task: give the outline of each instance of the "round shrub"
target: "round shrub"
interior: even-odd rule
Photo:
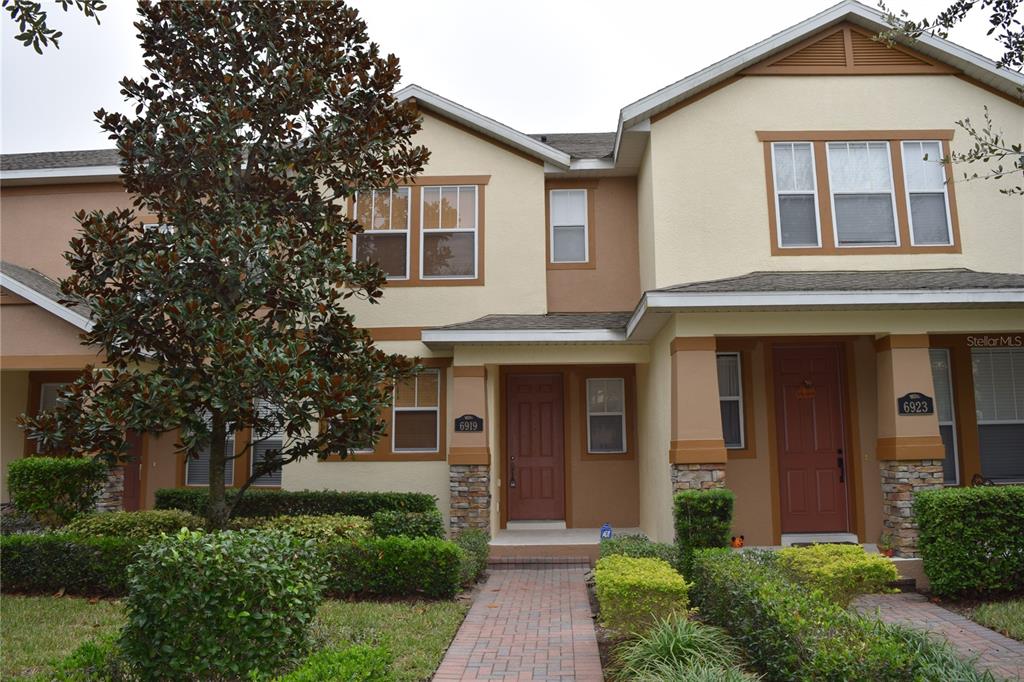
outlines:
[[[105,536],[144,539],[164,533],[175,533],[183,528],[191,530],[203,529],[205,523],[203,519],[187,512],[176,510],[150,510],[146,511],[93,513],[78,516],[63,528],[65,532],[88,536]]]
[[[65,524],[77,515],[94,509],[99,496],[107,481],[108,467],[103,461],[89,458],[31,456],[11,462],[8,469],[8,484],[11,502],[20,510],[46,525],[57,526]]]
[[[336,680],[348,682],[388,682],[394,679],[391,670],[392,657],[385,648],[362,644],[340,649],[325,649],[312,655],[298,668],[289,674],[276,679],[275,682],[320,682],[324,680]]]
[[[359,516],[333,515],[314,516],[310,515],[242,518],[231,521],[232,528],[239,529],[274,530],[289,533],[300,538],[320,542],[341,539],[355,540],[369,537],[371,533],[371,524],[369,520]]]
[[[321,599],[323,577],[314,543],[281,532],[259,531],[231,531],[216,533],[182,530],[176,535],[157,538],[143,546],[139,560],[128,568],[129,594],[126,601],[128,620],[121,642],[124,653],[144,679],[235,679],[269,674],[289,666],[309,651],[310,627]]]
[[[672,544],[653,542],[644,535],[638,534],[627,534],[600,541],[600,556],[621,555],[636,558],[655,558],[660,559],[675,567],[678,561],[678,550]]]
[[[683,577],[666,562],[651,558],[633,558],[620,555],[611,555],[598,560],[595,569],[595,590],[600,609],[601,618],[607,627],[621,636],[641,632],[659,618],[687,614],[689,601],[688,592],[690,586]]]
[[[899,575],[893,563],[879,554],[869,554],[858,545],[819,544],[808,547],[788,547],[777,552],[779,564],[791,578],[809,587],[820,589],[825,597],[843,606],[847,605],[853,597],[860,594],[877,593],[886,591],[888,584],[898,579]]]
[[[445,534],[442,514],[435,508],[427,511],[417,512],[410,512],[389,510],[374,513],[371,518],[374,536],[382,537],[403,536],[415,538],[420,537],[430,537],[443,538]]]

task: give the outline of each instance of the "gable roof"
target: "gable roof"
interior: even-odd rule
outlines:
[[[65,305],[67,298],[61,291],[58,283],[36,270],[26,268],[4,261],[0,261],[0,285],[10,291],[79,328],[88,331],[92,326],[88,307],[81,303],[75,302]]]
[[[561,133],[533,134],[529,136],[567,153],[574,159],[597,159],[610,158],[614,152],[616,132],[603,132],[599,133]]]
[[[644,97],[621,109],[617,128],[616,151],[617,156],[623,132],[685,100],[726,81],[750,66],[793,47],[813,34],[843,22],[847,21],[876,33],[889,29],[884,13],[854,0],[843,1],[756,44]],[[1019,88],[1024,88],[1024,75],[1011,70],[998,68],[992,60],[946,40],[928,35],[921,35],[913,45],[913,49],[938,61],[954,67],[979,82],[1011,97],[1019,97]]]

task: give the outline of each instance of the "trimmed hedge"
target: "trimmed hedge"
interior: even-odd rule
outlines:
[[[984,486],[965,488],[947,488],[923,491],[915,495],[914,512],[919,527],[918,548],[923,559],[923,567],[935,594],[945,596],[964,594],[976,595],[1024,590],[1024,485],[1009,486]]]
[[[431,495],[423,493],[399,492],[348,492],[324,490],[318,491],[274,491],[249,489],[232,512],[234,517],[264,517],[286,515],[345,515],[371,517],[375,512],[388,510],[414,512],[425,512],[436,508],[436,499]],[[178,509],[202,516],[207,511],[208,491],[202,488],[169,488],[156,490],[154,506],[158,509]],[[230,489],[226,493],[229,500],[233,499],[237,492]]]
[[[649,558],[635,558],[618,555],[611,555],[597,560],[595,572],[595,590],[603,623],[610,629],[622,635],[638,633],[659,619],[687,613],[689,584],[665,561]]]
[[[179,510],[149,510],[126,512],[103,512],[86,514],[77,517],[64,527],[63,532],[87,536],[99,536],[144,539],[164,533],[175,533],[184,527],[193,530],[205,528],[205,521],[198,516]]]
[[[679,553],[676,547],[670,544],[653,542],[644,535],[633,534],[629,535],[615,536],[611,539],[601,540],[600,545],[600,556],[621,555],[636,558],[655,558],[660,559],[675,567],[679,559]]]
[[[694,561],[694,597],[704,620],[729,630],[753,664],[771,680],[873,680],[887,682],[901,682],[905,680],[955,680],[967,682],[993,679],[990,674],[977,672],[971,664],[960,659],[947,644],[931,640],[927,635],[852,614],[828,599],[819,591],[789,580],[772,557],[753,553],[741,554],[719,549],[698,551]]]
[[[17,509],[29,515],[41,523],[51,526],[63,525],[79,514],[93,510],[106,483],[109,469],[104,461],[92,458],[30,456],[11,462],[8,468],[7,481],[11,501]]]
[[[463,585],[470,585],[478,581],[486,572],[488,564],[490,536],[486,530],[476,528],[462,530],[453,540],[464,552],[464,557],[461,566],[461,581]]]
[[[233,519],[230,524],[233,529],[276,530],[286,532],[301,538],[323,542],[340,539],[356,540],[371,537],[371,522],[365,518],[358,516],[332,515],[313,516],[309,515],[296,516],[254,517]]]
[[[778,551],[778,562],[788,575],[796,581],[820,590],[829,599],[843,606],[847,605],[855,595],[885,592],[889,583],[897,580],[899,575],[892,561],[878,554],[869,554],[859,545],[818,544],[808,547],[789,547]]]
[[[455,543],[435,538],[412,538],[396,536],[384,538],[372,538],[355,542],[337,541],[322,545],[322,553],[326,561],[327,579],[326,594],[336,597],[363,596],[369,595],[403,597],[420,595],[430,598],[449,598],[457,594],[461,586],[461,567],[465,554]]]
[[[313,654],[298,668],[289,674],[276,678],[274,682],[320,682],[326,680],[334,680],[346,682],[387,682],[394,679],[390,671],[393,658],[385,648],[362,644],[340,649],[326,649]]]
[[[445,534],[443,518],[439,510],[435,508],[427,511],[411,512],[390,510],[377,512],[370,516],[374,535],[380,537],[400,536],[413,537],[427,537],[444,538]]]
[[[685,575],[689,575],[694,552],[698,549],[728,547],[734,504],[734,494],[724,487],[704,490],[690,490],[677,493],[674,497],[674,522],[677,548],[679,553],[678,565]]]
[[[61,534],[13,535],[0,538],[0,583],[4,592],[53,594],[63,589],[66,594],[92,596],[121,596],[127,591],[127,578],[126,567],[134,561],[141,542],[137,539],[114,537],[91,537]]]

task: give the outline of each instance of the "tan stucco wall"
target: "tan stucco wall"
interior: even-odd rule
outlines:
[[[955,191],[964,253],[920,255],[771,256],[763,147],[754,131],[940,129],[953,129],[955,121],[966,116],[980,122],[986,104],[997,126],[1008,134],[1024,129],[1024,109],[953,76],[859,76],[746,77],[651,124],[650,180],[645,166],[640,173],[640,225],[641,263],[645,287],[719,278],[763,270],[894,269],[960,267],[999,272],[1024,272],[1024,201],[1000,194],[992,181],[958,182]],[[952,144],[954,150],[967,150],[970,140],[958,129]],[[654,239],[645,238],[646,213],[651,210]],[[646,182],[652,185],[652,206],[644,207]]]
[[[650,364],[637,365],[638,391],[638,424],[640,449],[638,458],[640,526],[649,537],[658,541],[671,542],[674,537],[671,508],[672,500],[672,487],[668,453],[671,436],[671,369],[670,342],[675,335],[672,324],[666,324],[659,334],[651,341]]]
[[[82,330],[39,307],[31,305],[10,305],[0,306],[0,357],[14,356],[21,358],[48,356],[92,355],[96,351],[81,344],[79,336]]]
[[[594,233],[594,269],[548,269],[547,274],[547,299],[549,312],[602,311],[621,311],[632,310],[640,296],[640,284],[637,237],[636,178],[599,178],[594,189],[594,224],[589,227]]]
[[[9,498],[7,483],[7,469],[10,462],[21,457],[24,451],[24,432],[17,426],[16,418],[25,411],[28,398],[29,372],[3,371],[0,375],[0,466],[2,477],[0,481],[0,501],[7,502]]]
[[[143,504],[143,508],[153,508],[155,491],[162,488],[175,488],[178,484],[180,467],[184,457],[176,452],[175,446],[178,440],[178,429],[157,435],[146,433],[146,457],[144,477],[145,485]]]
[[[642,159],[637,178],[637,195],[638,257],[640,269],[640,281],[641,289],[645,291],[656,287],[655,280],[655,256],[653,157],[654,151],[650,143],[646,146]]]

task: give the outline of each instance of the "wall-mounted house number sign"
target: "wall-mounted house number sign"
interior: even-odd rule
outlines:
[[[457,432],[469,433],[476,432],[482,432],[484,424],[483,418],[475,415],[467,414],[455,418],[454,430]]]
[[[898,414],[902,416],[908,416],[929,415],[934,414],[934,401],[932,397],[919,393],[913,392],[897,398]]]

